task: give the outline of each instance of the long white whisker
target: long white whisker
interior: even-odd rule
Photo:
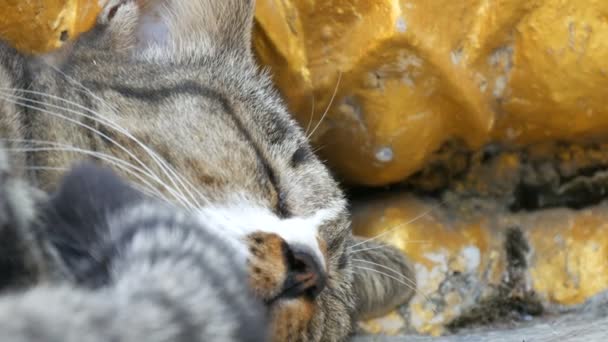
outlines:
[[[196,198],[189,189],[193,189],[198,193],[199,197],[208,203],[207,198],[202,195],[195,187],[182,176],[176,173],[174,169],[168,166],[168,164],[154,151],[149,148],[127,132],[128,133],[123,133],[137,143],[153,160],[159,167],[176,189],[178,191],[183,194],[184,189],[199,208],[200,206]],[[108,109],[112,113],[116,114],[118,110],[102,98],[94,93],[82,83],[67,74],[55,66],[47,63],[48,66],[67,80],[77,86],[83,91]],[[183,188],[179,189],[175,181],[175,177]],[[190,186],[184,186],[184,181],[189,185]]]
[[[114,162],[120,163],[152,179],[156,180],[156,177],[135,165],[129,162],[115,156],[96,151],[81,149],[71,145],[67,144],[50,141],[31,139],[8,139],[0,138],[0,140],[5,141],[23,143],[29,144],[46,145],[57,147],[68,148],[74,151],[77,150],[77,152],[81,151],[85,151],[88,153],[93,153],[97,156],[102,156],[106,158],[110,159]]]
[[[58,167],[38,166],[27,166],[22,168],[26,170],[37,171],[55,171],[66,172],[70,169],[69,168],[63,167]],[[168,201],[164,198],[160,197],[158,197],[158,191],[155,193],[151,191],[147,188],[135,183],[131,185],[143,193],[151,197],[155,197],[165,201]]]
[[[353,250],[350,250],[350,254],[353,255],[361,252],[379,249],[385,248],[388,246],[382,245],[378,246],[370,247],[366,248],[362,248]],[[407,240],[409,241],[405,241],[405,243],[415,243],[426,244],[430,244],[431,242],[427,240]]]
[[[92,156],[99,159],[107,162],[113,166],[120,169],[136,178],[145,185],[144,189],[148,192],[154,193],[155,197],[167,201],[166,197],[146,180],[137,173],[131,170],[128,165],[124,165],[125,162],[119,159],[98,152],[85,150],[73,147],[40,147],[38,148],[6,148],[7,151],[18,153],[21,152],[34,152],[57,151],[74,152]],[[30,169],[37,170],[52,170],[65,171],[67,168],[57,167],[31,166]]]
[[[32,109],[36,111],[60,118],[81,127],[91,131],[106,139],[114,144],[134,159],[145,168],[145,164],[140,161],[134,154],[110,137],[96,129],[81,122],[65,116],[61,114],[47,110],[44,108],[35,106],[4,96],[0,93],[0,98],[14,103],[21,106]],[[163,183],[162,184],[172,195],[175,199],[181,202],[181,204],[188,208],[194,208],[192,204],[180,193],[176,193],[174,189]],[[85,114],[79,113],[81,115],[86,116]]]
[[[382,275],[394,280],[414,291],[418,292],[415,287],[414,287],[408,283],[407,283],[401,279],[376,269],[362,266],[358,265],[352,265],[356,268],[357,268],[373,272],[375,272]]]
[[[365,263],[375,266],[379,267],[388,271],[389,271],[397,276],[401,277],[403,280],[408,282],[413,287],[415,287],[415,282],[399,272],[387,266],[374,262],[367,260],[356,258],[352,258],[353,261]]]
[[[171,174],[176,179],[179,184],[186,192],[189,197],[194,201],[196,206],[199,207],[201,206],[197,199],[199,198],[209,204],[209,201],[188,179],[181,175],[169,164],[161,157],[156,154],[152,149],[145,148],[148,153],[156,162],[160,166],[163,171],[176,187],[175,181],[171,180]],[[198,197],[195,196],[191,191],[191,190],[195,191]]]
[[[338,92],[338,89],[340,85],[342,76],[342,75],[341,71],[338,75],[338,79],[336,83],[336,86],[333,93],[329,103],[325,111],[319,121],[311,132],[308,136],[306,136],[307,140],[311,138],[324,120],[328,113],[333,103]]]
[[[37,171],[67,171],[68,169],[69,168],[61,167],[54,167],[36,166],[29,166],[25,167],[22,167],[23,169]],[[18,165],[17,168],[19,168]]]
[[[312,106],[310,118],[305,131],[304,135],[307,136],[311,127],[314,116],[315,110],[315,97],[313,92],[312,97]]]
[[[437,208],[434,206],[420,214],[415,217],[392,228],[379,234],[374,237],[370,238],[355,244],[348,247],[349,251],[356,247],[363,244],[376,240],[382,237],[391,233],[392,232],[410,224],[427,215],[431,212]]]
[[[64,107],[53,104],[11,94],[9,95],[19,100],[26,101],[37,104],[43,105],[57,109],[66,111],[95,121],[111,128],[124,135],[135,142],[147,152],[157,164],[161,166],[161,170],[163,170],[173,184],[175,190],[179,192],[182,198],[185,198],[183,193],[177,186],[172,178],[163,167],[159,162],[160,157],[137,139],[126,130],[110,120],[103,117],[94,111],[86,107],[79,104],[57,96],[40,92],[25,90],[19,90],[22,92],[29,93],[40,96],[44,96],[50,98],[67,103],[93,114],[93,116]],[[157,178],[158,178],[147,165],[137,158],[132,154],[129,155],[145,168],[147,172]],[[189,192],[190,197],[196,202],[196,198]],[[111,142],[120,147],[117,142],[110,139]],[[4,89],[15,90],[10,88],[0,88],[0,91]],[[189,193],[188,187],[183,186],[183,182],[182,185]],[[167,185],[163,183],[165,188],[170,189]]]
[[[362,265],[352,265],[356,268],[369,271],[374,272],[394,280],[410,289],[416,293],[422,295],[428,303],[429,301],[430,303],[430,298],[420,291],[413,286],[407,283],[401,279],[394,276],[373,268],[361,266]],[[438,312],[433,308],[431,308],[434,314],[438,314]]]
[[[122,160],[109,155],[93,151],[86,150],[66,145],[58,147],[25,147],[7,148],[7,150],[14,152],[48,152],[52,151],[69,152],[73,152],[85,154],[109,162],[113,166],[122,166],[127,167],[132,170],[140,172],[141,170]]]
[[[312,152],[314,155],[318,155],[318,151],[319,153],[322,149],[323,151],[324,146],[322,145],[318,145],[317,147],[312,150]]]

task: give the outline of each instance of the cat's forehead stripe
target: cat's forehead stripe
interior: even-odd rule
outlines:
[[[239,116],[227,98],[222,94],[212,89],[191,81],[185,81],[176,85],[153,88],[137,86],[131,86],[108,84],[95,84],[96,88],[101,89],[107,89],[118,93],[125,97],[132,98],[148,102],[159,102],[180,94],[187,94],[193,96],[199,96],[203,97],[207,100],[217,102],[239,131],[240,135],[245,138],[253,149],[261,167],[257,170],[264,174],[270,185],[271,191],[276,194],[276,200],[274,204],[274,212],[279,216],[283,218],[287,218],[291,216],[285,194],[280,185],[277,173],[272,164],[267,158],[263,152],[264,148],[259,146],[263,143],[254,138],[250,132],[251,128],[247,127],[247,123]],[[281,120],[279,115],[276,115],[277,119],[274,123],[277,127],[268,131],[266,137],[273,137],[276,145],[287,138],[287,132],[286,123]],[[281,135],[275,132],[283,132]]]
[[[111,90],[116,92],[125,97],[150,102],[161,102],[170,97],[181,94],[188,94],[194,96],[200,96],[205,98],[210,101],[218,101],[226,111],[230,111],[227,99],[220,93],[193,81],[187,80],[176,84],[164,85],[156,83],[156,87],[147,87],[140,85],[110,84],[102,83],[95,81],[90,81],[84,82],[85,85],[100,90]]]

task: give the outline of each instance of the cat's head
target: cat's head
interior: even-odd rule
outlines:
[[[253,0],[164,0],[134,1],[109,1],[99,18],[99,25],[75,44],[70,55],[64,62],[71,75],[101,98],[119,113],[113,119],[161,156],[168,165],[161,163],[123,134],[109,136],[131,150],[162,178],[167,189],[158,186],[165,194],[174,195],[177,203],[193,207],[209,226],[235,241],[241,251],[235,257],[248,265],[251,289],[270,307],[273,323],[272,334],[276,340],[299,340],[326,341],[341,340],[352,330],[354,319],[381,313],[411,297],[411,290],[403,286],[402,276],[411,277],[412,273],[405,258],[394,249],[352,237],[346,202],[341,191],[325,167],[313,154],[303,132],[291,118],[270,84],[268,76],[258,70],[250,47],[254,7]],[[106,151],[124,159],[135,160],[114,146]],[[108,114],[104,106],[97,106],[96,111]]]

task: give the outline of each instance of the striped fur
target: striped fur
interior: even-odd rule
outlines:
[[[387,266],[410,280],[412,275],[407,259],[392,249],[352,237],[344,196],[324,165],[314,156],[302,130],[289,115],[266,74],[257,68],[249,46],[254,3],[250,0],[111,0],[100,16],[96,27],[64,50],[41,59],[21,55],[6,46],[0,46],[0,133],[8,150],[11,179],[28,181],[24,189],[37,188],[51,195],[48,199],[38,195],[32,205],[14,204],[13,208],[34,208],[25,214],[5,209],[4,218],[24,217],[23,222],[11,221],[1,234],[12,234],[20,249],[8,258],[32,288],[18,296],[5,296],[0,306],[0,339],[18,341],[44,339],[67,341],[157,341],[260,340],[266,331],[274,341],[341,341],[347,338],[357,317],[380,314],[410,299],[412,292],[398,276],[382,274]],[[94,160],[113,169],[121,178],[96,167],[79,167],[63,181],[64,171],[82,159]],[[300,278],[318,281],[308,292],[293,291]],[[319,278],[304,278],[300,268],[314,264]],[[365,268],[355,269],[351,256],[370,262]]]
[[[42,264],[62,272],[62,278],[49,279],[23,294],[13,294],[0,299],[0,340],[17,342],[38,340],[53,341],[197,341],[210,340],[233,341],[259,341],[267,338],[267,312],[263,305],[253,297],[246,283],[246,268],[235,262],[231,245],[204,224],[197,215],[145,197],[123,182],[111,172],[97,166],[80,166],[68,175],[61,188],[51,199],[40,201],[39,222],[22,231],[45,237],[38,245],[48,258]],[[6,210],[3,217],[16,217],[15,212]],[[25,203],[14,203],[11,207],[23,207]],[[227,274],[223,269],[232,269]]]

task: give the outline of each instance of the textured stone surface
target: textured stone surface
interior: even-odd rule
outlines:
[[[58,48],[79,34],[89,29],[94,22],[96,16],[104,0],[0,0],[0,36],[22,51],[32,53],[48,52]]]
[[[603,99],[608,80],[608,2],[601,0],[507,0],[492,1],[470,0],[335,0],[319,1],[297,0],[258,0],[257,33],[254,44],[261,61],[272,67],[276,81],[302,124],[311,133],[326,112],[326,117],[312,135],[321,153],[347,182],[368,185],[380,185],[402,181],[426,165],[440,146],[448,140],[461,140],[472,150],[490,141],[512,145],[559,140],[578,141],[600,136],[608,129],[608,111]]]
[[[386,232],[381,239],[403,250],[415,264],[417,293],[407,308],[396,314],[362,324],[365,330],[373,333],[396,334],[411,332],[435,335],[470,327],[510,321],[523,321],[542,315],[556,306],[570,307],[582,304],[588,299],[608,289],[608,205],[604,204],[579,211],[561,208],[538,211],[531,213],[513,213],[498,209],[487,212],[480,210],[468,213],[467,202],[460,207],[439,207],[439,203],[417,199],[411,196],[394,194],[378,197],[355,206],[353,210],[355,232],[361,235],[372,237]],[[406,278],[403,286],[411,286]],[[401,277],[386,270],[392,277]]]
[[[370,336],[358,336],[352,339],[353,342],[395,342],[399,341],[416,342],[535,342],[547,342],[560,341],[579,342],[604,341],[608,335],[606,328],[608,324],[608,315],[604,295],[591,301],[586,307],[581,308],[575,312],[553,317],[547,317],[520,324],[510,324],[477,330],[463,331],[457,334],[440,337],[435,337],[415,335],[388,336],[384,335]]]

